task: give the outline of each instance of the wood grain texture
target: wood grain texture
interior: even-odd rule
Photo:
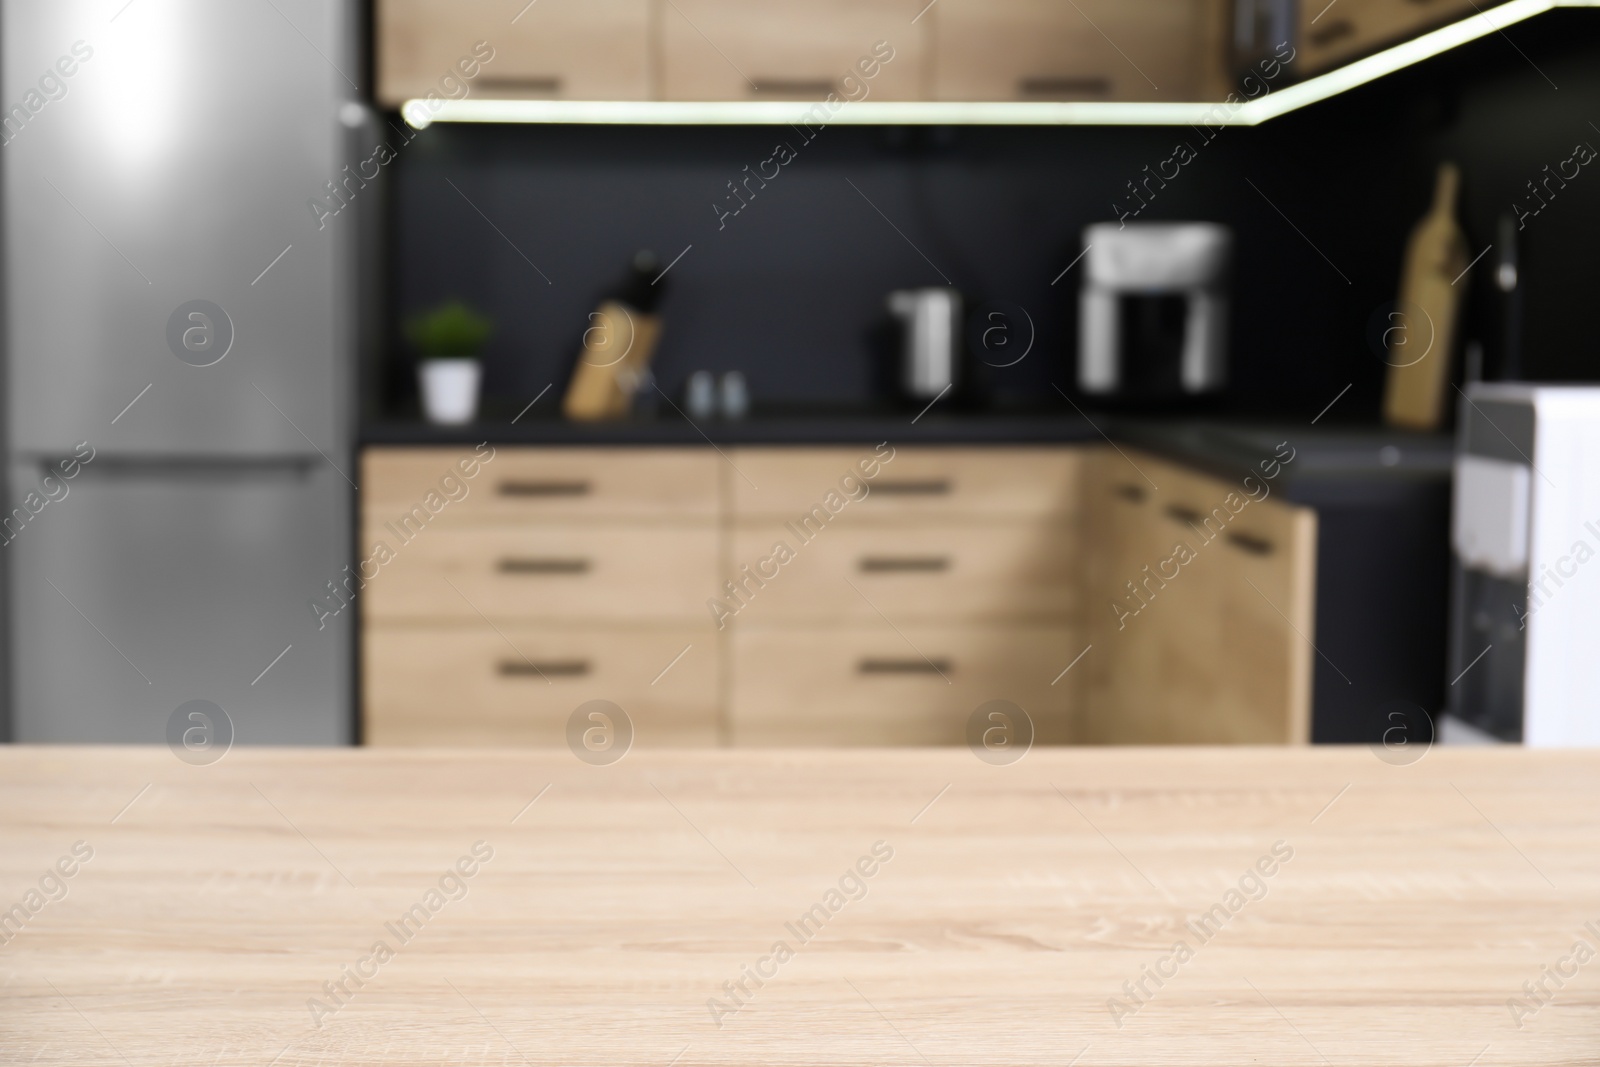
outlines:
[[[1060,674],[1084,647],[1078,631],[1069,625],[948,623],[923,620],[892,628],[883,624],[768,626],[736,622],[730,626],[730,743],[757,746],[961,745],[973,710],[993,700],[1007,700],[1025,709],[1041,742],[1060,743],[1071,740],[1076,681]]]
[[[461,80],[443,81],[480,40],[493,49],[493,56],[469,83],[471,97],[549,98],[595,100],[637,100],[651,98],[653,36],[651,0],[544,0],[527,6],[491,0],[379,0],[374,5],[377,94],[381,103],[395,108],[409,98],[462,95]]]
[[[648,525],[613,522],[452,523],[446,520],[402,548],[365,587],[366,622],[504,619],[531,621],[582,620],[628,623],[674,621],[702,624],[710,620],[704,601],[719,591],[717,527],[698,520],[664,520]],[[363,544],[384,539],[385,527],[368,525]]]
[[[714,520],[720,512],[719,457],[709,449],[668,447],[642,448],[616,447],[574,448],[546,447],[385,447],[366,448],[362,454],[363,520],[368,529],[389,522],[401,531],[389,542],[396,549],[432,521],[428,513],[429,493],[434,493],[433,516],[451,522],[534,522],[605,519],[649,522],[671,517]],[[440,504],[453,491],[461,499]]]
[[[1495,1067],[1594,1063],[1600,963],[1589,963],[1518,1029],[1505,1005],[1600,919],[1600,755],[1588,751],[1435,750],[1414,766],[1388,766],[1364,749],[1035,750],[1010,768],[982,765],[965,751],[637,753],[602,769],[561,754],[236,750],[211,767],[184,766],[163,749],[0,749],[0,897],[9,907],[78,839],[94,848],[62,899],[44,906],[0,951],[0,1062],[55,1067],[422,1065],[874,1065],[1402,1065]],[[313,1028],[306,1002],[353,964],[479,840],[494,853],[340,1011]],[[1278,841],[1293,852],[1249,903],[1185,963],[1119,1029],[1106,1004],[1165,955],[1191,919],[1214,907]],[[807,944],[786,929],[881,840],[895,853]],[[798,951],[719,1029],[706,1003],[783,938]]]
[[[469,624],[369,625],[363,630],[364,742],[371,745],[562,746],[569,715],[586,700],[603,699],[618,703],[632,718],[638,747],[710,745],[719,741],[718,669],[723,647],[705,622],[698,626]]]
[[[1078,515],[1083,450],[1076,447],[898,447],[886,444],[841,448],[743,448],[732,450],[732,461],[747,478],[730,479],[732,513],[736,519],[767,518],[799,523],[834,491],[837,500],[860,495],[860,483],[868,485],[865,497],[833,506],[853,523],[863,520],[899,521],[938,518],[1031,518],[1062,517]]]
[[[958,521],[851,524],[846,513],[844,520],[803,542],[793,528],[773,520],[749,520],[733,528],[732,553],[741,570],[728,575],[749,598],[739,622],[813,622],[830,626],[844,622],[879,622],[883,616],[908,621],[1077,619],[1081,606],[1080,537],[1076,521]],[[794,549],[792,561],[764,567],[771,580],[761,581],[762,562],[774,556],[777,543]]]
[[[1204,9],[1200,0],[1085,0],[1080,4],[1048,0],[944,0],[929,12],[935,39],[933,64],[934,98],[942,100],[1199,100],[1197,75],[1212,37],[1200,24]]]

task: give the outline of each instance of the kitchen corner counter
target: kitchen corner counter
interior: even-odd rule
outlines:
[[[693,420],[668,409],[656,417],[584,424],[551,417],[486,421],[458,427],[432,425],[415,421],[375,422],[363,427],[360,444],[370,446],[416,446],[474,444],[486,440],[495,445],[611,446],[616,445],[818,445],[870,443],[956,445],[1072,443],[1103,440],[1088,419],[1074,413],[1004,412],[960,413],[901,411],[846,413],[789,412],[778,414],[755,413],[743,420]]]
[[[1517,749],[1302,749],[1036,749],[1011,766],[987,766],[965,750],[635,752],[605,768],[557,751],[234,750],[212,766],[187,766],[164,748],[8,748],[0,749],[0,866],[13,926],[5,930],[1,1062],[139,1067],[206,1061],[243,1065],[625,1064],[696,1067],[781,1063],[1050,1065],[1255,1064],[1562,1065],[1592,1061],[1600,1006],[1575,944],[1595,945],[1600,927],[1600,753]]]
[[[1455,443],[1450,434],[1422,433],[1379,426],[1282,424],[1244,420],[1186,420],[1119,419],[1108,430],[1120,444],[1143,449],[1225,479],[1238,480],[1249,474],[1260,476],[1260,462],[1282,457],[1277,453],[1281,443],[1293,450],[1294,460],[1280,465],[1284,484],[1358,479],[1371,482],[1450,481]]]

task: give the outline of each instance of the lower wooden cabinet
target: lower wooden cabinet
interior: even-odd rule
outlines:
[[[1273,481],[1259,476],[1247,483],[1207,476],[1143,453],[1106,451],[1095,456],[1087,483],[1091,521],[1086,602],[1092,652],[1086,658],[1081,740],[1108,743],[1303,743],[1309,740],[1313,656],[1316,519],[1313,511],[1273,499]]]
[[[1073,685],[1051,684],[1081,649],[1077,631],[1070,626],[886,625],[879,623],[827,628],[750,626],[737,628],[730,643],[733,663],[730,706],[731,743],[742,745],[847,746],[866,745],[953,745],[965,743],[968,719],[976,709],[993,700],[1007,700],[1021,707],[1033,721],[1036,744],[1060,744],[1072,739]]]
[[[726,464],[709,450],[501,448],[478,488],[397,537],[393,524],[450,455],[372,448],[363,459],[367,535],[399,546],[361,590],[365,740],[374,745],[565,745],[568,718],[586,700],[611,700],[629,713],[638,747],[721,744],[790,746],[963,745],[970,716],[988,701],[1011,701],[1032,719],[1036,743],[1296,743],[1308,740],[1313,648],[1315,514],[1283,503],[1266,476],[1248,485],[1214,478],[1139,452],[1081,448],[872,448],[738,448]]]
[[[715,634],[707,628],[676,627],[564,626],[501,625],[368,627],[364,634],[365,742],[376,745],[485,746],[558,746],[566,744],[567,721],[580,704],[597,699],[612,701],[626,711],[634,726],[634,744],[643,747],[714,746],[720,739],[718,688],[721,653]]]

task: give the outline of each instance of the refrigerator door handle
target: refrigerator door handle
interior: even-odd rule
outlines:
[[[262,457],[150,456],[135,456],[99,454],[86,461],[69,454],[30,453],[24,457],[27,462],[38,467],[41,474],[57,477],[128,480],[183,481],[208,481],[291,477],[303,481],[324,459],[315,455],[293,455]],[[77,466],[70,475],[65,472],[68,461]]]

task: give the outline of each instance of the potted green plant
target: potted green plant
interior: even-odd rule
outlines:
[[[482,372],[479,356],[493,329],[490,320],[474,311],[459,299],[453,299],[406,319],[404,333],[420,356],[419,381],[424,411],[429,421],[440,424],[463,424],[473,421],[477,411]]]

